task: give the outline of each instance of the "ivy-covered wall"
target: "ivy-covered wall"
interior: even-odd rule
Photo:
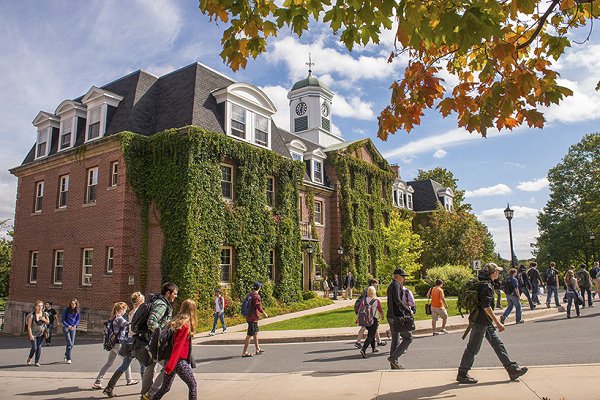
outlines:
[[[233,274],[231,280],[234,297],[243,298],[252,288],[253,281],[268,281],[269,249],[276,249],[276,285],[266,285],[262,295],[267,301],[273,295],[286,304],[298,300],[300,287],[301,243],[298,213],[298,187],[304,168],[302,163],[281,156],[271,151],[233,140],[221,134],[208,132],[196,127],[177,129],[169,130],[147,137],[131,133],[120,133],[122,151],[125,159],[128,179],[136,194],[144,204],[142,218],[146,230],[148,205],[153,203],[160,214],[160,224],[164,238],[161,266],[162,280],[178,283],[180,299],[197,298],[199,302],[208,303],[220,281],[220,261],[221,247],[225,245],[233,247]],[[234,205],[224,202],[221,195],[221,174],[220,163],[225,160],[232,161],[235,170],[234,191]],[[268,175],[275,177],[276,205],[268,208],[265,194]],[[142,262],[142,280],[146,274],[147,263]],[[142,261],[148,257],[142,254]]]
[[[386,160],[381,157],[372,142],[368,138],[353,143],[341,150],[329,152],[327,160],[335,169],[339,182],[339,190],[342,231],[342,245],[345,250],[342,273],[348,271],[352,272],[359,287],[365,287],[370,276],[369,255],[372,251],[374,269],[372,276],[378,277],[376,262],[383,254],[385,248],[383,231],[382,227],[386,219],[389,220],[392,208],[392,185],[396,176]],[[370,187],[367,191],[367,181],[371,182]],[[369,213],[371,217],[371,227],[369,227]]]

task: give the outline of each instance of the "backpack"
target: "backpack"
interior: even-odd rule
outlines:
[[[523,276],[524,272],[519,272],[517,275],[518,286],[521,287],[522,287],[526,286],[524,280]]]
[[[463,318],[463,310],[469,313],[476,309],[479,304],[479,298],[478,294],[481,283],[477,278],[471,278],[461,287],[458,294],[457,303],[457,307],[460,314]]]
[[[592,279],[596,279],[600,268],[598,267],[594,267],[590,272],[590,276]]]
[[[153,333],[150,342],[149,347],[149,351],[151,355],[153,360],[161,361],[169,359],[173,350],[174,344],[174,330],[169,327],[158,327]]]
[[[377,301],[374,299],[369,303],[367,303],[367,298],[365,298],[361,303],[357,318],[359,326],[368,327],[372,326],[374,322],[375,315],[372,305]]]
[[[366,289],[359,297],[355,302],[354,307],[354,313],[358,315],[362,302],[363,299],[366,298]]]
[[[502,289],[506,295],[509,295],[513,293],[514,292],[514,288],[512,286],[510,282],[510,277],[505,277],[503,281],[502,282]]]
[[[545,279],[547,284],[551,284],[551,286],[555,285],[556,283],[556,271],[552,269],[548,269],[545,274]]]
[[[152,293],[146,301],[142,304],[139,307],[136,311],[133,319],[130,325],[133,332],[137,334],[143,334],[149,332],[148,325],[148,318],[149,318],[153,303],[161,296],[156,293]]]
[[[252,291],[246,297],[243,301],[241,307],[241,312],[242,316],[247,317],[249,317],[252,313],[252,302],[254,296]]]
[[[114,318],[104,322],[103,337],[103,348],[107,351],[111,351],[116,343],[118,343],[120,334],[121,334],[123,328],[120,328],[118,332],[114,332]]]

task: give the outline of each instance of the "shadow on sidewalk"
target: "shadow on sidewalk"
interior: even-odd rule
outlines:
[[[404,391],[400,391],[391,393],[381,394],[371,400],[395,400],[406,399],[408,400],[437,398],[435,399],[448,398],[457,398],[456,394],[448,394],[443,396],[439,396],[449,390],[465,388],[476,386],[478,387],[487,386],[494,386],[502,383],[506,383],[506,381],[498,381],[494,382],[479,383],[476,385],[460,385],[456,382],[438,386],[424,387],[423,388],[411,389]]]
[[[308,360],[304,360],[303,363],[324,362],[332,362],[352,360],[361,360],[363,359],[360,354],[358,349],[356,349],[356,353],[351,354],[344,356],[335,357],[329,358],[319,358]],[[381,351],[377,353],[371,353],[369,350],[368,354],[368,358],[377,357],[386,357],[390,354],[387,352]]]
[[[44,399],[67,399],[59,395],[64,395],[69,393],[82,392],[83,395],[86,392],[90,392],[98,393],[98,390],[89,389],[85,389],[75,386],[65,387],[52,390],[43,390],[30,392],[26,392],[17,394],[17,396],[32,397],[40,397]],[[98,397],[96,396],[88,395],[84,395],[81,397],[68,397],[70,399],[81,400],[94,399]]]

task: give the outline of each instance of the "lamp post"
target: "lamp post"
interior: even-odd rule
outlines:
[[[512,231],[511,221],[514,215],[514,210],[510,209],[509,205],[507,202],[507,207],[504,211],[505,216],[508,221],[509,229],[510,247],[511,253],[511,268],[515,268],[513,244]]]
[[[309,257],[309,276],[308,278],[309,290],[312,290],[312,283],[310,269],[311,271],[312,261],[313,246],[309,243],[306,248],[305,250]]]
[[[342,259],[344,252],[344,248],[340,245],[337,251],[340,257],[340,277],[338,281],[338,291],[341,286],[342,272]],[[337,293],[334,293],[335,297],[337,297]]]
[[[592,250],[593,260],[594,264],[596,261],[595,254],[594,243],[595,239],[595,235],[592,231],[589,236],[592,244]]]
[[[550,260],[551,254],[549,253],[547,253],[548,264],[548,268],[550,268]]]

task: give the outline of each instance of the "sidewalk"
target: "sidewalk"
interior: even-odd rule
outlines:
[[[282,374],[247,373],[225,374],[195,373],[198,386],[198,399],[236,400],[275,399],[307,400],[312,398],[354,400],[387,400],[446,399],[450,398],[479,400],[483,399],[498,400],[510,399],[531,400],[547,399],[551,400],[572,399],[599,400],[600,396],[596,388],[600,374],[600,364],[542,366],[530,367],[529,372],[516,382],[509,381],[505,371],[500,368],[474,369],[471,374],[480,381],[475,385],[460,385],[455,381],[456,369],[380,371],[324,373],[308,371]],[[61,373],[37,371],[35,379],[20,372],[0,370],[0,381],[3,399],[73,399],[106,398],[99,392],[88,387],[96,374],[77,372]],[[165,399],[187,399],[187,388],[178,377]],[[121,384],[114,389],[120,398],[139,399],[139,386],[125,386]]]
[[[343,340],[355,340],[359,328],[358,326],[339,328],[330,328],[303,330],[261,331],[258,338],[261,343],[282,343]],[[246,336],[247,324],[241,324],[227,328],[227,334],[222,334],[217,330],[216,336],[208,336],[208,332],[197,334],[193,341],[194,345],[205,344],[239,344],[243,342]],[[338,300],[335,304],[299,312],[282,315],[273,318],[261,319],[259,327],[272,323],[354,305],[354,300]],[[543,304],[534,310],[529,310],[528,307],[523,307],[523,319],[528,320],[552,316],[564,311],[563,307],[547,309]],[[446,329],[450,331],[467,329],[468,324],[468,314],[463,317],[459,315],[448,318]],[[414,335],[432,334],[431,319],[416,321]],[[389,328],[389,324],[380,324],[379,331],[383,340],[387,337],[385,333]],[[507,320],[508,324],[514,323],[514,310]],[[495,314],[499,316],[504,310],[496,310]],[[438,328],[441,327],[441,321],[438,321]]]

